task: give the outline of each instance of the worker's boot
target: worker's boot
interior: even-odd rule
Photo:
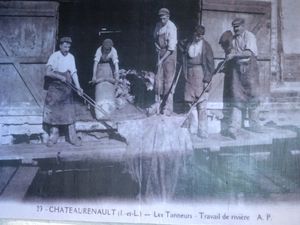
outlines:
[[[54,127],[54,126],[50,128],[50,135],[46,145],[49,147],[51,147],[55,144],[57,143],[59,136],[59,131],[58,127]]]
[[[230,107],[228,109],[226,117],[227,117],[227,129],[222,130],[221,134],[224,136],[229,137],[234,140],[237,139],[238,133],[239,133],[242,126],[242,111],[239,109],[235,107]]]
[[[196,136],[198,129],[198,119],[197,110],[195,109],[193,109],[189,116],[189,130],[191,134],[195,134]]]
[[[235,140],[236,138],[237,140],[237,130],[235,128],[231,127],[230,127],[227,129],[222,131],[221,134],[226,137],[230,137],[230,138]]]
[[[77,136],[75,128],[75,124],[70,124],[72,125],[68,125],[68,134],[69,142],[73,145],[77,146],[81,146],[82,144],[81,139]]]
[[[171,116],[173,113],[173,95],[171,92],[168,97],[167,95],[167,100],[166,98],[165,103],[162,108],[162,114],[166,116]],[[165,95],[164,98],[166,97]]]
[[[198,125],[197,136],[202,139],[204,139],[208,138],[208,122],[207,117],[206,108],[201,108],[199,107],[201,106],[197,107],[198,119]]]
[[[257,108],[253,109],[249,109],[248,112],[249,122],[249,126],[248,130],[249,130],[256,133],[263,133],[264,131],[262,127],[259,123],[259,112]]]

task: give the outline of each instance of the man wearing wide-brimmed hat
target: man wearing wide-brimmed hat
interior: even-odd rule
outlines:
[[[200,100],[197,106],[197,112],[192,112],[189,119],[189,128],[191,133],[195,133],[201,138],[207,138],[208,134],[208,129],[206,108],[207,104],[208,94],[208,90],[201,95],[201,94],[210,82],[212,78],[214,69],[214,60],[213,53],[212,49],[210,45],[204,38],[205,31],[205,27],[201,25],[197,25],[194,30],[193,39],[189,42],[185,48],[185,61],[186,61],[184,70],[185,78],[185,82],[184,97],[186,102],[190,105],[195,102],[200,98]]]
[[[69,52],[72,41],[70,37],[62,37],[60,40],[59,51],[54,52],[50,57],[46,65],[46,75],[49,84],[45,101],[43,118],[43,122],[48,126],[50,135],[47,144],[50,147],[58,142],[59,134],[59,129],[62,125],[67,126],[69,142],[75,145],[80,145],[80,141],[76,134],[75,127],[75,108],[73,102],[73,92],[70,85],[73,81],[79,95],[83,94],[78,78],[74,56]]]
[[[156,93],[165,101],[162,104],[162,109],[161,113],[167,115],[171,115],[173,111],[173,94],[171,88],[172,84],[175,74],[176,70],[177,50],[176,51],[177,39],[177,29],[174,23],[170,19],[170,11],[166,8],[161,8],[158,13],[160,20],[156,25],[154,33],[155,45],[156,49],[158,53],[158,59],[157,64],[158,70],[155,83]]]
[[[261,132],[261,128],[258,121],[259,90],[259,70],[257,60],[258,51],[256,38],[254,34],[245,28],[245,19],[241,18],[237,18],[232,21],[232,24],[234,34],[230,51],[226,53],[226,60],[228,60],[227,67],[227,71],[226,76],[228,76],[224,88],[224,108],[226,112],[223,119],[227,120],[228,128],[222,132],[225,135],[235,139],[239,129],[245,126],[243,119],[247,113],[248,114],[249,122],[249,130],[256,132]]]

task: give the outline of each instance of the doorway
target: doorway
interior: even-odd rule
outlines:
[[[59,10],[59,36],[65,35],[69,35],[73,38],[73,43],[71,51],[75,56],[79,78],[84,89],[88,91],[90,87],[87,82],[92,78],[93,57],[97,49],[105,38],[111,38],[114,42],[114,46],[118,51],[120,63],[120,68],[155,71],[156,59],[156,55],[153,42],[153,32],[155,25],[158,20],[157,12],[162,7],[168,7],[171,13],[171,19],[177,26],[179,39],[186,37],[197,22],[198,4],[198,0],[181,1],[165,0],[92,0],[89,1],[79,0],[72,2],[61,2]],[[104,28],[111,31],[120,31],[120,33],[103,34],[99,37],[99,31]]]

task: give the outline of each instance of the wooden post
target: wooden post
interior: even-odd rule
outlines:
[[[199,0],[198,9],[199,7],[198,16],[198,25],[201,25],[202,23],[202,16],[203,4],[203,0]]]
[[[284,63],[284,55],[283,48],[282,31],[283,27],[282,26],[283,15],[282,10],[282,0],[277,0],[277,25],[278,43],[277,47],[278,55],[278,63],[279,65],[278,70],[277,81],[278,83],[282,83],[283,81],[283,75],[284,67],[283,69]]]

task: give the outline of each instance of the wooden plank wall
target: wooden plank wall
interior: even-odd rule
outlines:
[[[0,115],[6,115],[6,111],[10,110],[10,116],[15,115],[22,115],[24,112],[24,108],[30,110],[35,115],[39,114],[41,115],[45,93],[43,90],[44,64],[49,56],[54,50],[56,41],[58,20],[58,3],[54,2],[40,2],[18,1],[0,1],[0,91],[0,103],[1,107],[0,111]]]
[[[300,54],[285,54],[284,57],[284,66],[283,75],[284,81],[295,81],[299,82],[300,80]]]
[[[46,92],[43,89],[45,67],[48,57],[52,54],[55,48],[58,24],[58,2],[26,1],[0,1],[0,144],[11,144],[14,140],[13,135],[21,135],[42,134],[42,118],[43,104]]]

